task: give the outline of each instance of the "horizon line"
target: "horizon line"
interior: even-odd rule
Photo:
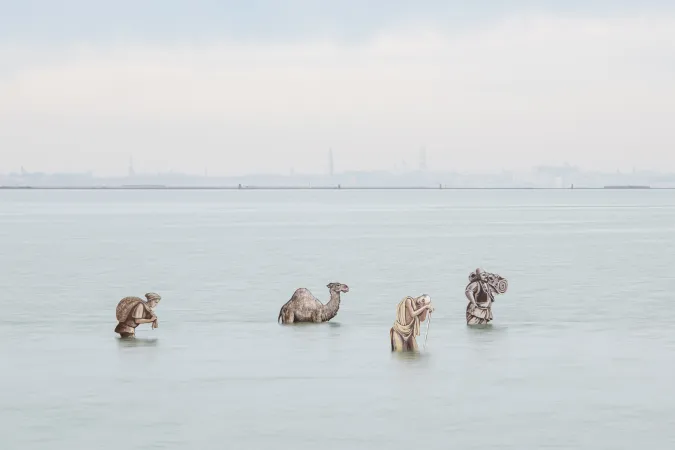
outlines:
[[[0,190],[675,190],[675,187],[655,187],[644,185],[610,185],[599,187],[586,186],[578,187],[573,186],[563,187],[478,187],[418,186],[344,186],[340,185],[320,186],[246,186],[242,185],[234,186],[175,186],[153,185],[130,185],[128,186],[0,186]]]

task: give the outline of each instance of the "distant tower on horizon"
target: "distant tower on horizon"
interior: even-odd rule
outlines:
[[[426,171],[427,169],[426,153],[426,149],[424,146],[420,149],[419,158],[419,170],[422,171]]]
[[[129,177],[133,177],[135,174],[135,172],[133,166],[133,159],[131,156],[129,162],[128,175]]]
[[[332,148],[329,148],[329,175],[332,177],[334,174],[334,164],[333,153]]]

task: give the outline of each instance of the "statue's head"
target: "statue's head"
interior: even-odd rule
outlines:
[[[469,278],[470,281],[479,281],[479,280],[484,282],[488,280],[488,277],[486,272],[481,268],[477,268],[475,271],[470,273]]]
[[[341,283],[333,282],[332,282],[327,285],[328,289],[332,292],[345,293],[349,292],[349,287],[346,285]]]
[[[147,305],[150,309],[154,309],[157,306],[161,299],[161,296],[158,294],[150,292],[151,293],[146,293],[145,296],[147,300]]]
[[[415,299],[416,304],[418,308],[431,303],[431,299],[429,295],[427,294],[423,294]]]

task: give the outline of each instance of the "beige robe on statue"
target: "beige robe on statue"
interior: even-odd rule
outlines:
[[[398,304],[396,312],[396,319],[393,326],[390,331],[391,347],[393,351],[417,350],[416,336],[420,336],[420,321],[419,316],[413,316],[411,323],[406,323],[406,300],[411,299],[414,303],[415,299],[411,297],[406,297]],[[397,348],[395,340],[394,333],[397,333],[403,341],[403,348]]]

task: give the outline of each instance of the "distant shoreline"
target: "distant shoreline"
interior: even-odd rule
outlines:
[[[355,186],[232,186],[174,186],[152,185],[130,185],[128,186],[5,186],[0,186],[0,190],[675,190],[675,187],[626,186],[579,187],[481,187],[411,186],[406,187],[384,186],[363,187]]]

